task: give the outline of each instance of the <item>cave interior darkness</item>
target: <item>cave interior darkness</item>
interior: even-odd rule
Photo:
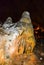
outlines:
[[[25,11],[29,11],[30,12],[30,16],[32,21],[32,23],[38,24],[44,28],[44,0],[12,0],[14,1],[10,0],[0,0],[0,22],[4,22],[6,19],[6,18],[10,16],[10,18],[11,16],[14,22],[15,22],[19,20],[24,10]]]

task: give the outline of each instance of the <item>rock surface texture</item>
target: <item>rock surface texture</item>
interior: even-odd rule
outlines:
[[[12,18],[10,17],[7,18],[7,19],[3,25],[0,25],[0,65],[29,65],[30,64],[30,65],[33,65],[34,62],[31,61],[36,61],[37,59],[36,56],[33,54],[33,50],[35,46],[34,30],[33,30],[33,27],[31,21],[29,12],[25,11],[22,15],[21,19],[17,23],[14,23],[12,22]],[[30,54],[32,55],[30,56]],[[33,59],[32,58],[33,57]],[[32,56],[32,57],[31,56]],[[27,59],[26,58],[27,58]],[[35,58],[36,58],[36,59]],[[31,60],[30,59],[31,59]],[[32,62],[32,63],[31,62]],[[31,63],[31,64],[30,64]]]

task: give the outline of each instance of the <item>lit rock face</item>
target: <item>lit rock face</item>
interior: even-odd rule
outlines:
[[[6,65],[6,64],[9,65],[10,62],[11,64],[12,60],[12,58],[13,60],[15,56],[18,55],[26,53],[26,54],[30,54],[33,50],[35,45],[35,41],[33,27],[31,21],[29,12],[25,11],[27,12],[25,12],[22,14],[22,18],[16,23],[12,23],[12,18],[10,17],[8,17],[4,24],[3,24],[1,28],[0,26],[0,64],[3,65],[1,64]],[[3,61],[3,62],[2,63],[2,61]]]

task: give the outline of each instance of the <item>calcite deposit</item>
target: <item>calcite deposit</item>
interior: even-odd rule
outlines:
[[[13,59],[14,60],[16,56],[24,54],[28,55],[33,52],[33,50],[35,46],[35,41],[34,34],[33,25],[32,25],[29,12],[25,11],[22,15],[21,19],[17,22],[15,23],[12,22],[12,18],[10,17],[7,18],[3,25],[0,25],[0,65],[14,65],[13,63]]]

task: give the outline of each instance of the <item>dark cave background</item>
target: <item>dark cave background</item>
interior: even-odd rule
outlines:
[[[30,17],[31,15],[32,22],[34,22],[38,24],[43,27],[44,27],[44,0],[0,0],[0,21],[4,22],[8,16],[11,16],[12,17],[14,22],[18,21],[20,18],[23,11],[29,11],[30,13]]]
[[[39,56],[41,57],[40,53],[42,53],[44,52],[44,0],[0,0],[0,23],[5,23],[3,22],[7,19],[6,18],[10,16],[11,18],[12,16],[13,22],[17,22],[21,17],[21,16],[24,11],[29,11],[30,13],[30,15],[34,29],[35,35],[35,37],[37,41],[36,49],[39,49],[40,52],[39,51]],[[42,57],[44,57],[43,55]],[[38,27],[39,27],[39,28],[38,29]],[[35,51],[36,51],[36,50],[35,49]]]

